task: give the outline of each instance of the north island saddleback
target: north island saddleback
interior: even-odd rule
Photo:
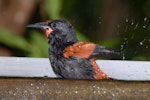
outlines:
[[[37,28],[43,30],[44,30],[45,33],[49,41],[49,45],[50,47],[48,51],[49,55],[49,59],[53,70],[55,73],[59,78],[74,79],[107,79],[111,78],[111,77],[105,74],[96,63],[95,58],[103,54],[108,54],[115,53],[112,51],[107,49],[103,46],[98,45],[90,42],[81,42],[77,39],[75,31],[73,27],[68,21],[62,20],[55,20],[53,21],[49,21],[32,24],[27,26],[29,28]]]

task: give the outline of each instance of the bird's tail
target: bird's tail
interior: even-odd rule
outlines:
[[[114,58],[114,56],[116,60],[116,58],[119,59],[121,58],[121,53],[117,52],[113,50],[107,49],[106,47],[102,46],[96,45],[96,47],[94,51],[91,55],[90,58],[101,57],[105,57]]]

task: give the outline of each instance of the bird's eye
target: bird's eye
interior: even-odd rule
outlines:
[[[56,26],[55,22],[52,26],[53,26],[54,29]]]

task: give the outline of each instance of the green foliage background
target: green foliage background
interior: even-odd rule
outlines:
[[[150,60],[150,55],[149,51],[150,47],[150,32],[149,28],[144,29],[143,26],[144,25],[142,20],[146,17],[149,18],[150,14],[150,13],[146,12],[149,9],[150,1],[148,4],[147,0],[143,0],[143,1],[139,0],[135,0],[129,1],[130,5],[134,4],[134,8],[133,8],[136,14],[133,18],[137,19],[138,27],[135,31],[134,27],[136,26],[132,26],[131,23],[126,23],[124,27],[128,26],[128,30],[126,31],[121,31],[119,37],[114,38],[107,40],[99,41],[95,41],[94,38],[87,34],[85,33],[89,30],[85,31],[88,26],[92,24],[98,24],[98,20],[100,16],[100,14],[97,9],[101,10],[102,2],[103,1],[95,0],[96,1],[90,0],[87,1],[83,0],[46,0],[44,4],[40,6],[48,12],[48,17],[52,19],[59,19],[59,18],[68,20],[79,30],[76,30],[78,39],[81,41],[90,41],[95,42],[101,45],[103,45],[107,47],[115,49],[119,52],[123,53],[125,55],[125,59],[130,60]],[[0,43],[15,51],[15,52],[14,56],[18,56],[37,57],[48,57],[48,44],[47,39],[44,35],[37,31],[30,30],[26,31],[26,36],[21,36],[15,35],[11,32],[5,29],[0,29],[0,33],[4,34],[0,34]],[[92,25],[90,30],[95,30],[93,26],[92,28]],[[149,24],[150,23],[146,23],[148,28]],[[141,46],[141,41],[144,41],[142,45]],[[43,20],[45,18],[41,19],[43,18],[39,19],[39,20]],[[147,9],[147,10],[141,10],[143,9]],[[144,5],[148,5],[146,7]],[[131,18],[132,20],[132,15]],[[96,23],[91,23],[94,22]]]

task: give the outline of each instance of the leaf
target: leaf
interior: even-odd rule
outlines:
[[[45,5],[46,8],[49,14],[49,16],[53,19],[58,19],[60,17],[59,13],[60,15],[60,11],[62,7],[62,0],[46,0]]]
[[[148,61],[148,59],[144,56],[136,56],[132,58],[132,60],[139,61]]]
[[[31,35],[32,33],[31,38],[30,44],[31,42],[32,47],[30,51],[30,54],[27,56],[34,57],[48,57],[48,45],[46,36],[43,35],[35,31],[31,31]]]
[[[0,29],[0,42],[4,44],[9,47],[22,50],[23,51],[29,51],[31,47],[29,43],[21,36],[14,34],[13,33],[9,31],[4,29]]]
[[[87,37],[78,31],[77,30],[77,34],[76,35],[79,41],[89,41],[88,37]]]
[[[121,39],[119,38],[114,38],[116,39],[106,40],[99,43],[100,44],[107,47],[111,48],[119,45],[121,41]]]

